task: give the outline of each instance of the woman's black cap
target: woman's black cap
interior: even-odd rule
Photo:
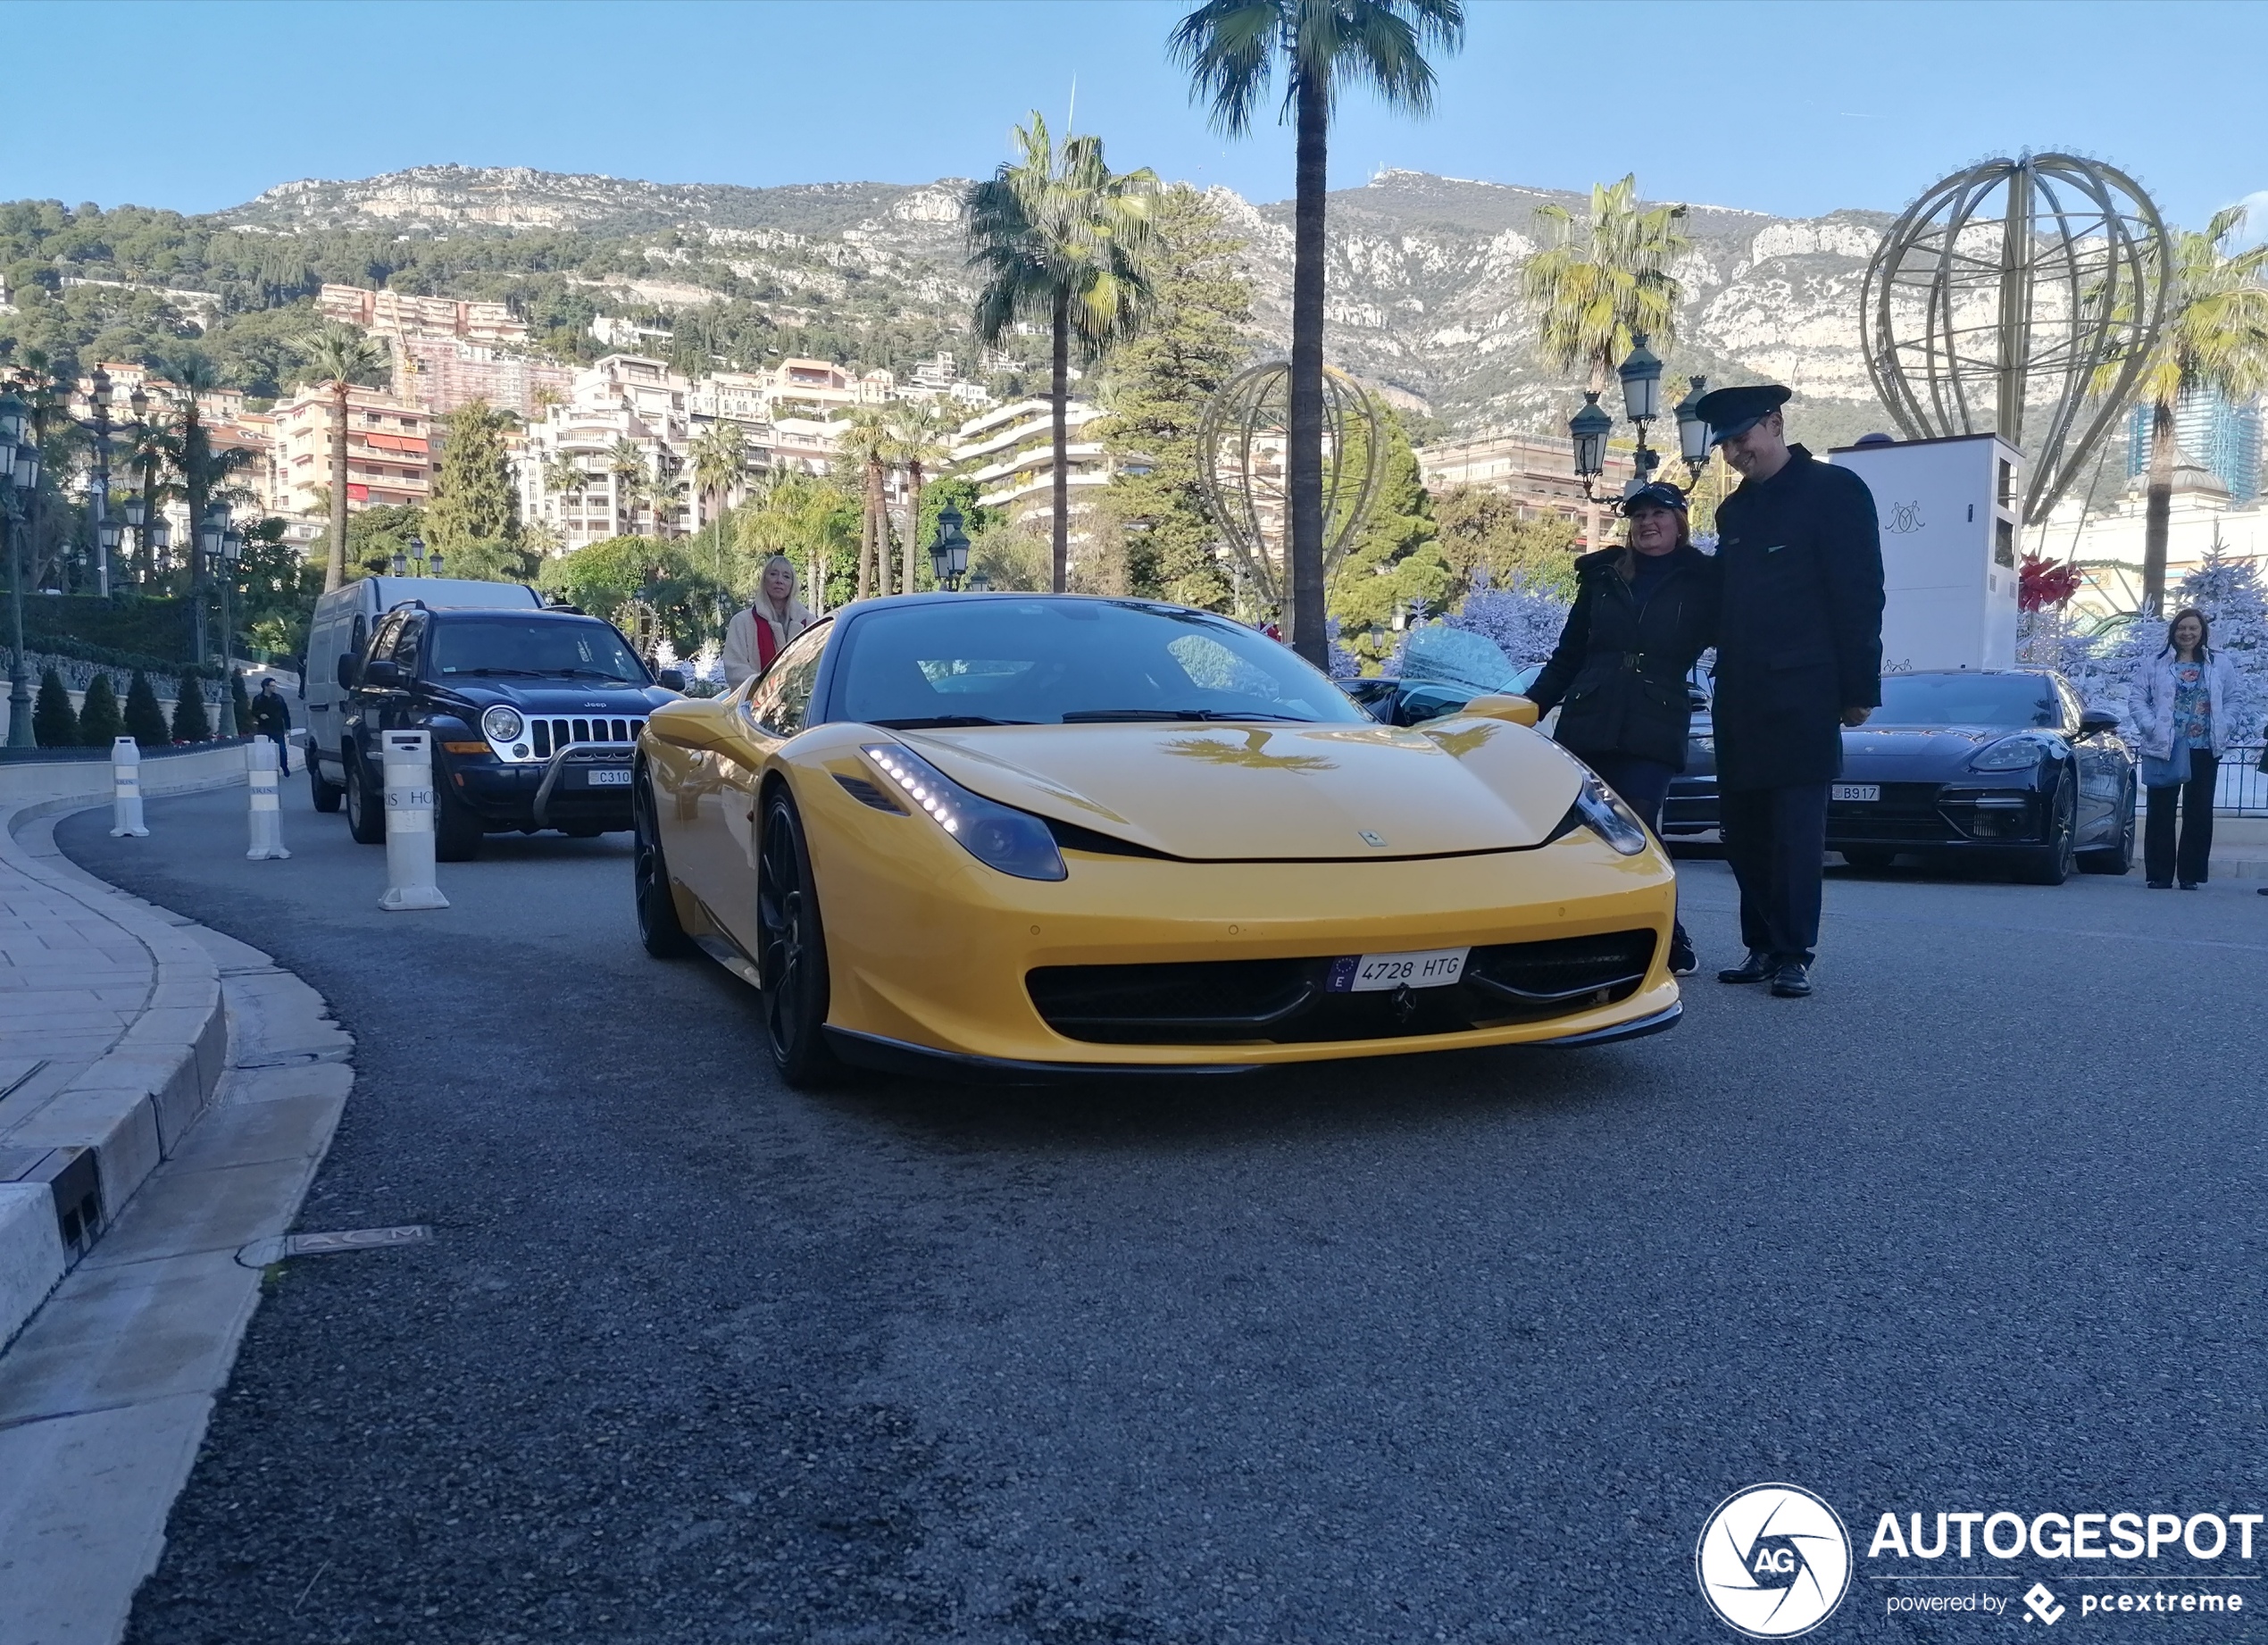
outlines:
[[[1792,391],[1784,386],[1769,384],[1722,388],[1704,396],[1694,407],[1698,416],[1710,425],[1712,447],[1738,436],[1790,399]]]
[[[1687,497],[1674,486],[1665,481],[1653,481],[1625,496],[1620,505],[1620,511],[1625,517],[1642,507],[1658,507],[1682,514],[1688,512]]]

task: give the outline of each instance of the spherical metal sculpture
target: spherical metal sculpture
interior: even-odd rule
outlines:
[[[1222,385],[1206,404],[1198,430],[1198,475],[1209,508],[1237,563],[1240,580],[1265,619],[1288,613],[1287,456],[1289,425],[1289,367],[1277,361],[1248,368]],[[1327,580],[1340,564],[1377,491],[1385,462],[1384,430],[1375,400],[1345,373],[1326,367],[1323,384],[1322,491],[1325,528],[1323,573]]]
[[[2130,396],[2162,327],[2171,257],[2169,238],[2155,205],[2137,183],[2114,167],[2072,155],[2048,154],[1989,161],[1939,181],[1914,201],[1888,232],[1865,273],[1862,311],[1866,361],[1878,394],[1909,438],[1944,438],[1993,431],[2025,454],[2029,472],[2022,507],[2026,522],[2042,521],[2108,433]]]

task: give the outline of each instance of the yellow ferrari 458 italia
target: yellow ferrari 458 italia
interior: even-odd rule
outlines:
[[[772,1056],[791,1084],[823,1080],[838,1064],[1031,1074],[1172,1070],[1224,1072],[1291,1062],[1504,1044],[1596,1045],[1669,1028],[1681,1009],[1664,960],[1675,897],[1672,868],[1641,822],[1582,764],[1532,730],[1532,704],[1488,696],[1416,728],[1380,724],[1283,645],[1216,614],[1137,599],[965,593],[888,598],[847,606],[796,638],[762,677],[716,698],[669,703],[646,721],[634,771],[636,908],[645,946],[658,956],[707,952],[759,990]]]

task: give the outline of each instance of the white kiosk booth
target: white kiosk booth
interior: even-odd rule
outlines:
[[[2014,666],[2017,623],[2020,452],[1992,433],[1945,438],[1880,442],[1834,449],[1829,458],[1865,480],[1876,501],[1885,570],[1886,603],[1883,622],[1883,671],[1886,674],[1925,669],[1986,669]]]

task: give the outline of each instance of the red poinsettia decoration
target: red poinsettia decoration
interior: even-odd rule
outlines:
[[[2073,564],[2049,562],[2039,555],[2026,555],[2020,567],[2019,598],[2020,609],[2027,611],[2064,607],[2080,589],[2081,575]]]

